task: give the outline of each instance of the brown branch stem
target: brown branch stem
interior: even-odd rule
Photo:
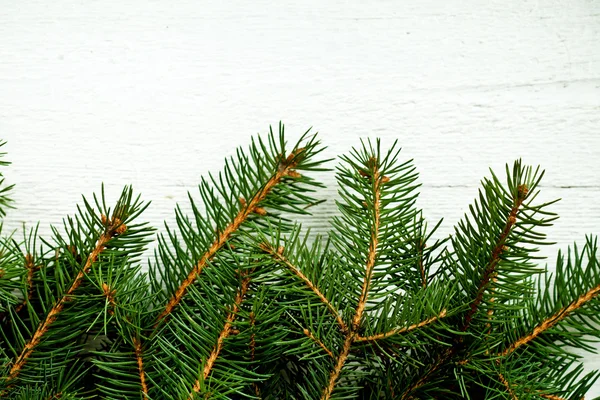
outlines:
[[[354,338],[355,332],[349,332],[346,336],[342,350],[336,361],[335,367],[330,374],[329,381],[327,386],[322,393],[321,400],[328,400],[333,392],[335,385],[343,367],[344,366],[351,348]]]
[[[527,344],[544,332],[554,326],[568,316],[574,311],[578,309],[588,302],[590,301],[600,294],[600,284],[582,295],[567,306],[562,308],[553,315],[544,320],[533,329],[531,333],[526,336],[520,338],[514,342],[498,355],[507,356],[522,346]]]
[[[207,359],[203,371],[202,381],[201,379],[196,380],[192,388],[192,391],[189,395],[189,399],[193,399],[194,393],[198,393],[201,388],[201,383],[208,378],[217,359],[223,347],[224,340],[229,337],[232,331],[232,327],[242,302],[248,290],[250,283],[250,278],[246,274],[237,293],[232,310],[227,316],[224,326],[217,339],[217,342],[208,358]]]
[[[528,190],[525,185],[519,185],[517,196],[508,217],[502,232],[493,250],[489,261],[484,270],[483,275],[480,281],[475,299],[471,304],[470,309],[467,313],[462,329],[465,333],[470,326],[473,318],[483,300],[483,297],[489,283],[495,275],[497,266],[500,261],[500,257],[503,252],[507,250],[505,243],[513,227],[517,221],[517,214],[522,204],[526,197]]]
[[[317,295],[321,302],[325,304],[335,318],[341,329],[344,332],[349,329],[343,320],[336,307],[327,299],[316,285],[294,265],[290,262],[288,258],[283,255],[283,251],[276,250],[268,243],[261,244],[261,248],[269,254],[290,271],[294,275],[304,282],[307,287]]]
[[[83,268],[79,271],[68,290],[60,298],[47,314],[45,319],[41,322],[29,341],[24,347],[22,351],[13,364],[5,381],[13,380],[17,377],[36,346],[40,343],[41,339],[58,316],[70,299],[72,294],[78,289],[87,273],[99,255],[104,249],[109,240],[116,235],[124,232],[127,228],[118,218],[114,218],[106,228],[105,231],[99,238],[94,249],[90,253]],[[103,222],[107,218],[103,215]]]
[[[33,292],[33,275],[37,269],[33,262],[33,256],[29,253],[25,255],[25,261],[24,265],[27,272],[26,283],[27,281],[27,291],[24,298],[14,309],[14,313],[19,313],[27,304],[30,300],[32,296]],[[8,311],[0,313],[0,321],[4,320],[4,318]],[[0,269],[0,278],[2,275],[3,271]]]
[[[387,332],[368,336],[357,336],[355,339],[356,342],[369,341],[374,341],[387,338],[399,334],[409,332],[413,330],[417,329],[432,323],[446,316],[447,311],[444,308],[438,316],[432,317],[418,323],[412,325],[408,327],[395,329]]]
[[[514,392],[510,384],[506,378],[504,377],[502,373],[498,372],[498,376],[500,380],[500,382],[504,385],[507,390],[507,391],[510,396],[511,400],[519,400],[515,393]]]
[[[362,289],[352,322],[351,329],[346,331],[345,336],[344,344],[334,367],[329,376],[329,382],[322,393],[321,400],[329,400],[332,394],[342,369],[344,366],[350,352],[352,344],[356,340],[368,298],[369,290],[376,259],[379,236],[381,209],[381,185],[384,178],[389,182],[389,178],[381,176],[377,166],[375,156],[369,160],[373,170],[369,173],[359,170],[362,176],[372,179],[374,186],[374,193],[373,206],[374,222],[372,226],[368,253],[366,262],[364,279]]]
[[[142,344],[138,339],[134,337],[133,339],[133,343],[135,350],[135,354],[137,362],[140,381],[142,392],[143,400],[148,400],[148,389],[146,381],[146,377],[144,369],[143,354]]]
[[[307,328],[303,329],[303,333],[312,340],[328,354],[331,358],[335,358],[335,357],[332,351],[320,340],[314,336],[314,334],[307,329],[305,329]]]
[[[284,160],[282,160],[277,171],[256,194],[249,202],[241,201],[241,209],[230,224],[222,231],[218,233],[217,237],[208,250],[202,256],[198,262],[192,269],[180,285],[157,318],[154,328],[156,329],[160,324],[172,311],[181,301],[186,292],[188,287],[193,284],[206,266],[215,256],[220,249],[226,244],[228,240],[240,227],[248,218],[252,214],[257,212],[262,214],[264,210],[258,206],[281,180],[281,179],[297,171],[292,170],[296,165],[295,156],[303,149],[298,149]]]

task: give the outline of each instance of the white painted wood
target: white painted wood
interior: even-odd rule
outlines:
[[[18,184],[15,195],[19,209],[10,213],[4,228],[11,229],[41,221],[43,234],[73,210],[82,193],[88,195],[105,183],[112,197],[128,182],[153,202],[144,217],[157,227],[172,218],[175,201],[184,201],[202,173],[219,170],[224,157],[249,141],[250,135],[282,120],[294,138],[312,124],[320,133],[330,156],[349,150],[362,137],[382,137],[387,144],[398,138],[406,158],[414,158],[424,184],[420,203],[432,220],[445,217],[440,234],[448,234],[476,194],[478,182],[490,166],[500,172],[504,163],[520,157],[547,170],[543,186],[544,197],[564,199],[554,208],[562,217],[547,233],[559,243],[543,253],[550,256],[574,240],[581,242],[586,233],[600,234],[600,67],[600,3],[592,0],[505,1],[338,1],[224,2],[168,1],[90,2],[32,0],[15,2],[0,1],[0,137],[6,139],[13,166],[6,172],[7,180]],[[309,223],[321,232],[327,229],[327,218],[336,212],[329,200]],[[336,196],[333,175],[323,175],[330,188],[321,195],[331,200]],[[586,356],[586,367],[600,368],[598,357]],[[598,386],[589,395],[600,395]]]

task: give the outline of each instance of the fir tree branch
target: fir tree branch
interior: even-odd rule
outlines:
[[[366,172],[359,169],[360,174],[371,180],[374,186],[373,189],[374,194],[373,203],[373,224],[371,227],[371,233],[363,283],[361,292],[352,322],[351,330],[345,333],[345,338],[341,353],[339,354],[334,368],[331,372],[329,378],[329,383],[322,393],[321,400],[328,400],[331,396],[338,378],[350,352],[352,344],[356,339],[368,298],[369,290],[376,259],[379,236],[381,208],[381,186],[383,181],[389,181],[388,177],[380,176],[376,158],[372,156],[369,160],[373,171]]]
[[[470,306],[470,309],[465,317],[465,321],[462,327],[462,331],[466,332],[470,326],[472,319],[477,312],[480,304],[483,300],[484,293],[489,283],[495,274],[496,268],[500,260],[502,253],[507,250],[505,243],[513,227],[517,221],[517,214],[528,193],[527,185],[523,184],[518,187],[516,199],[507,219],[503,230],[497,241],[479,284],[476,297]]]
[[[293,169],[297,164],[297,158],[305,150],[301,148],[290,154],[287,158],[280,161],[277,172],[265,183],[249,202],[241,201],[241,209],[235,217],[223,231],[218,233],[217,237],[210,247],[203,255],[174,293],[164,309],[157,318],[154,328],[156,329],[160,324],[172,311],[181,301],[188,287],[194,283],[204,268],[227,242],[230,237],[236,232],[252,213],[265,214],[266,210],[258,206],[267,196],[280,182],[286,176],[296,177],[300,174]]]
[[[371,231],[371,237],[362,290],[352,323],[352,328],[355,332],[359,328],[368,298],[369,290],[376,259],[379,236],[381,209],[380,211],[381,186],[383,178],[390,180],[386,177],[380,177],[380,173],[377,166],[377,161],[373,156],[370,161],[373,165],[373,170],[371,174],[371,178],[374,183],[374,195],[373,206],[374,222]]]
[[[515,393],[514,392],[510,384],[507,379],[506,379],[502,373],[498,372],[498,376],[500,381],[505,387],[511,399],[512,400],[519,400]]]
[[[141,388],[142,396],[143,400],[148,400],[148,389],[146,381],[146,377],[144,368],[143,355],[143,351],[141,342],[136,337],[132,338],[135,349],[135,353],[137,361],[138,368],[140,379]]]
[[[315,337],[313,333],[311,332],[306,328],[303,328],[303,333],[312,340],[328,354],[331,358],[335,359],[335,357],[333,353],[322,341]]]
[[[132,337],[132,342],[133,346],[139,374],[141,391],[143,400],[148,400],[148,389],[146,381],[146,377],[144,368],[143,353],[142,344],[140,340],[136,337]],[[112,289],[108,284],[102,283],[101,287],[103,293],[106,298],[112,309],[108,311],[111,315],[114,315],[114,310],[118,307],[115,299],[116,295],[116,289]],[[125,319],[129,320],[128,318]]]
[[[558,312],[542,321],[542,322],[535,327],[529,335],[522,337],[518,339],[510,345],[498,355],[506,356],[512,353],[520,347],[527,344],[546,331],[554,326],[572,313],[580,308],[600,294],[600,284],[582,295],[566,307],[561,308]]]
[[[505,387],[507,391],[511,397],[511,400],[519,400],[509,382],[502,373],[498,372],[498,376],[500,381]],[[537,396],[538,395],[542,398],[550,400],[567,400],[557,395],[555,395],[537,392]],[[525,389],[528,394],[532,392],[526,389]],[[499,363],[499,360],[496,361]]]
[[[370,341],[374,341],[387,338],[399,334],[409,332],[411,331],[433,323],[446,316],[447,311],[445,309],[437,316],[432,317],[418,323],[412,325],[408,327],[395,329],[387,332],[368,336],[356,336],[355,341],[357,342]]]
[[[19,313],[28,302],[31,298],[33,293],[33,276],[35,272],[39,267],[34,266],[33,257],[29,252],[25,256],[24,266],[27,271],[26,281],[25,296],[23,300],[14,308],[14,313]],[[8,310],[0,313],[0,321],[4,321],[5,318],[8,313]],[[0,279],[4,275],[5,271],[0,268]],[[12,323],[12,319],[7,319],[8,323]]]
[[[130,355],[133,349],[133,357],[137,366],[136,373],[130,373],[128,368],[127,372],[118,370],[115,364],[115,360],[105,362],[108,366],[111,373],[123,377],[127,375],[131,377],[127,384],[131,389],[132,394],[135,393],[135,397],[144,400],[149,400],[147,379],[144,364],[144,353],[143,344],[140,338],[139,329],[133,321],[136,319],[130,312],[135,312],[133,302],[127,303],[126,295],[132,296],[135,291],[142,291],[146,297],[147,293],[144,289],[143,285],[137,284],[128,280],[127,275],[121,275],[119,270],[116,277],[110,274],[108,281],[103,281],[102,275],[96,277],[99,278],[98,285],[109,307],[107,313],[122,321],[115,324],[122,329],[117,333],[122,341],[124,354]],[[126,286],[119,286],[119,282],[131,283],[134,290]],[[126,394],[117,388],[118,394],[126,398]],[[101,358],[112,355],[110,351],[101,355]],[[127,329],[127,327],[134,327],[134,331]],[[126,311],[126,314],[119,313],[119,311]],[[117,302],[117,294],[121,298]],[[136,393],[136,383],[139,387]],[[143,280],[145,278],[137,276]],[[120,362],[116,360],[116,364]]]
[[[322,393],[321,400],[328,400],[333,392],[336,383],[338,378],[350,352],[353,341],[356,332],[347,332],[344,342],[341,353],[339,354],[334,368],[330,374],[329,381],[327,386]]]
[[[104,232],[99,238],[95,247],[88,256],[84,267],[79,271],[68,290],[61,297],[47,314],[45,319],[38,327],[13,364],[8,375],[5,379],[8,382],[14,380],[19,374],[22,368],[51,325],[56,320],[68,301],[70,301],[72,295],[78,289],[92,265],[105,248],[106,244],[114,237],[125,232],[127,227],[117,216],[110,220],[106,216],[102,215],[102,221],[106,227]]]
[[[247,272],[242,275],[244,277],[235,299],[232,311],[227,316],[224,326],[217,339],[217,342],[213,349],[204,366],[202,379],[197,379],[193,386],[192,391],[189,395],[189,399],[194,399],[194,393],[198,393],[201,389],[201,383],[208,378],[217,359],[223,347],[223,343],[226,338],[229,337],[232,332],[232,327],[242,302],[249,288],[250,280],[249,273]]]
[[[26,284],[27,288],[26,292],[26,296],[22,302],[14,309],[15,313],[19,313],[24,306],[29,302],[32,297],[33,293],[33,276],[37,268],[34,264],[32,255],[28,253],[25,256],[25,267],[27,271]],[[3,314],[0,314],[0,320],[2,320],[4,316]]]
[[[261,249],[269,254],[280,264],[305,283],[308,288],[314,292],[317,296],[327,307],[335,318],[341,329],[344,332],[348,330],[347,326],[338,311],[324,295],[316,285],[305,275],[301,272],[299,268],[292,264],[288,258],[283,254],[285,249],[281,246],[276,250],[268,243],[265,242],[260,245]]]

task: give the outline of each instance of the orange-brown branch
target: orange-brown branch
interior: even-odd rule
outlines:
[[[106,216],[103,216],[103,221],[107,227],[105,231],[98,240],[95,247],[89,255],[83,268],[79,271],[70,287],[50,310],[22,351],[15,361],[10,371],[6,380],[10,381],[16,378],[34,349],[40,342],[44,335],[63,309],[73,293],[78,289],[87,273],[99,255],[105,248],[105,246],[110,239],[116,235],[122,233],[126,230],[126,226],[117,218],[107,222]]]
[[[260,245],[262,249],[274,257],[279,263],[283,265],[303,282],[311,290],[312,290],[327,307],[336,319],[342,331],[347,331],[347,326],[338,311],[311,280],[305,275],[283,255],[283,248],[278,249],[277,252],[269,243],[264,243]]]
[[[258,206],[281,180],[284,176],[289,176],[296,164],[295,157],[304,149],[298,149],[284,160],[281,161],[278,170],[256,194],[248,203],[245,199],[240,199],[241,209],[230,224],[221,232],[218,233],[217,237],[210,247],[203,255],[184,280],[180,285],[156,320],[155,327],[156,329],[161,323],[181,301],[189,286],[194,283],[197,278],[206,266],[226,243],[232,234],[236,232],[252,213],[258,213],[263,216],[266,212],[263,208]]]
[[[314,336],[312,332],[305,328],[303,331],[304,334],[312,340],[328,354],[331,358],[335,358],[335,357],[332,351],[320,340]]]
[[[375,183],[373,207],[374,217],[374,223],[372,228],[368,254],[367,258],[365,275],[362,288],[357,307],[352,323],[353,330],[356,331],[360,325],[368,297],[373,271],[375,264],[379,237],[380,221],[380,199],[381,195],[380,188],[381,183],[380,174],[377,168],[374,167],[372,178]]]
[[[146,377],[144,368],[143,355],[143,351],[141,342],[138,339],[134,337],[133,342],[138,367],[138,371],[140,379],[141,388],[143,400],[148,400],[148,389],[146,381]]]
[[[412,325],[408,327],[396,329],[384,333],[363,337],[365,336],[357,336],[354,340],[358,342],[365,341],[373,341],[383,339],[399,334],[409,332],[413,330],[417,329],[432,323],[446,316],[447,311],[444,308],[438,316],[432,317],[418,323]]]
[[[510,384],[503,375],[504,374],[499,373],[498,374],[500,381],[505,387],[512,400],[518,400],[518,398],[514,392]]]
[[[334,368],[330,374],[328,386],[324,390],[321,397],[321,400],[328,400],[333,392],[336,383],[341,371],[344,366],[350,351],[353,341],[355,333],[349,332],[346,336],[342,350],[338,357]]]
[[[246,275],[237,293],[232,310],[227,316],[224,326],[217,339],[217,342],[207,360],[204,367],[202,381],[198,379],[193,386],[192,391],[188,397],[193,400],[193,393],[198,393],[201,388],[201,382],[207,379],[210,374],[215,363],[223,347],[223,343],[226,338],[229,337],[232,331],[232,326],[244,298],[248,290],[250,283],[250,278]]]
[[[33,256],[30,254],[25,254],[25,267],[27,270],[27,276],[26,280],[27,284],[27,289],[26,298],[14,309],[17,314],[28,302],[31,298],[33,293],[33,280],[34,274],[37,269],[33,261]]]
[[[527,344],[533,340],[538,336],[555,325],[588,302],[590,301],[600,294],[600,284],[582,295],[568,306],[564,307],[550,317],[546,319],[536,326],[531,333],[526,336],[520,338],[507,347],[500,355],[505,356],[510,354],[520,347]]]
[[[491,279],[495,276],[496,268],[500,260],[501,254],[507,250],[505,243],[513,227],[517,221],[517,214],[528,192],[528,188],[524,185],[519,185],[518,190],[517,197],[508,217],[502,232],[493,250],[489,261],[485,269],[481,280],[479,284],[475,299],[471,304],[470,309],[466,315],[462,330],[467,331],[475,314],[476,314],[483,299],[484,294]]]
[[[373,206],[374,222],[372,226],[368,253],[366,262],[364,279],[362,289],[352,322],[351,329],[346,331],[344,344],[338,357],[334,368],[330,374],[329,378],[329,382],[322,393],[321,400],[329,400],[332,394],[342,369],[344,366],[350,352],[352,344],[356,340],[368,298],[373,272],[376,260],[380,226],[381,206],[381,184],[389,181],[388,177],[381,177],[377,166],[375,156],[369,160],[372,170],[368,173],[359,169],[360,174],[371,179],[374,184],[374,193]]]

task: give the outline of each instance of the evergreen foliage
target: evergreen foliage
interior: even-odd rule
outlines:
[[[600,259],[595,235],[557,255],[555,273],[549,273],[538,250],[549,243],[543,230],[557,218],[549,203],[537,200],[543,171],[517,161],[507,169],[504,181],[493,173],[483,180],[479,195],[449,238],[435,239],[439,223],[428,225],[416,203],[419,188],[418,175],[412,161],[402,160],[397,143],[383,150],[379,141],[365,141],[341,159],[335,170],[339,187],[338,216],[332,218],[329,236],[312,238],[292,218],[307,213],[319,202],[318,192],[323,186],[310,173],[326,170],[319,139],[308,131],[289,149],[281,123],[278,132],[254,138],[249,148],[226,160],[222,173],[201,179],[197,193],[190,193],[187,206],[175,209],[176,222],[157,235],[156,249],[146,274],[141,269],[141,258],[156,232],[139,218],[148,205],[127,186],[114,206],[108,206],[103,192],[82,204],[50,238],[40,238],[37,226],[21,235],[6,235],[0,243],[0,398],[15,399],[356,399],[581,399],[596,382],[599,372],[585,373],[576,349],[595,352],[600,334]],[[0,218],[11,207],[10,190],[0,175]]]

